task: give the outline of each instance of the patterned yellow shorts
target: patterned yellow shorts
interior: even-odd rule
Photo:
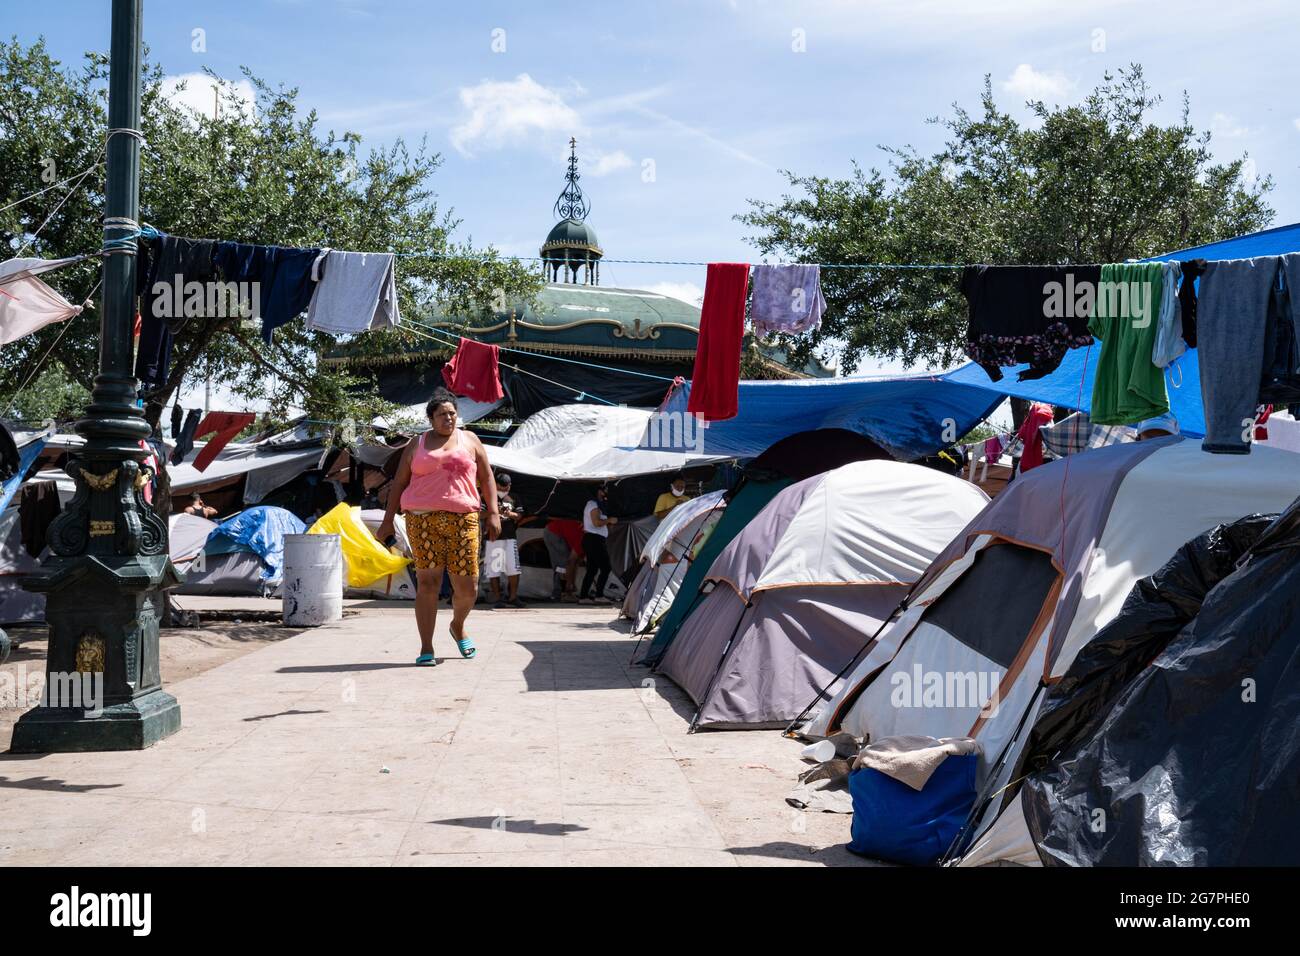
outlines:
[[[450,574],[477,578],[479,571],[478,556],[480,543],[479,532],[479,516],[477,512],[459,513],[438,511],[425,513],[409,513],[405,515],[407,537],[410,543],[416,569],[444,567]]]

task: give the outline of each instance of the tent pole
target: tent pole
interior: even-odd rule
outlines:
[[[693,563],[688,557],[691,548],[699,537],[710,516],[721,506],[724,500],[720,499],[705,515],[700,527],[690,541],[683,553],[683,557],[678,561],[665,585],[665,590],[670,586],[680,570],[681,565]],[[645,634],[651,629],[647,627],[644,631],[638,633],[637,647],[634,648],[633,660],[635,660],[636,652]]]
[[[998,774],[1004,764],[1014,742],[1019,739],[1030,714],[1034,712],[1034,707],[1046,684],[1040,679],[1034,694],[1027,706],[1013,734],[1007,741],[994,764],[990,768],[984,791],[978,795],[966,820],[948,848],[940,858],[939,865],[946,865],[966,848],[963,845],[970,831],[977,825],[998,791],[989,792],[996,783]],[[1008,787],[1015,781],[1009,781]]]

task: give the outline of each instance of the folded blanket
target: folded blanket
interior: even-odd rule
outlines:
[[[937,738],[921,735],[899,735],[872,742],[863,747],[854,763],[854,769],[870,768],[886,775],[920,792],[937,769],[948,756],[981,752],[979,744],[971,738]]]

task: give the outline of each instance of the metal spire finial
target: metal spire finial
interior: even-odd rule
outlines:
[[[578,186],[579,175],[577,171],[576,138],[571,137],[569,145],[571,149],[566,176],[566,186],[554,204],[554,213],[559,218],[582,222],[590,212],[590,204]]]

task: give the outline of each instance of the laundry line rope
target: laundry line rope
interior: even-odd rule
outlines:
[[[503,367],[511,369],[521,374],[527,375],[574,393],[579,399],[588,398],[612,407],[618,407],[620,403],[614,402],[595,394],[546,377],[531,371],[503,362],[497,362]],[[418,335],[423,335],[431,341],[442,341],[432,337],[412,326],[411,331]]]
[[[4,212],[23,204],[63,185],[69,183],[97,167],[104,165],[104,160],[99,160],[90,167],[75,174],[10,203],[0,208],[0,213]]]
[[[504,261],[564,264],[568,261],[557,257],[530,256],[454,253],[427,250],[391,253],[397,257],[476,261]],[[967,264],[936,263],[932,264],[868,263],[795,263],[780,262],[776,263],[754,263],[750,265],[815,265],[821,269],[893,270],[923,270],[936,271],[965,269]],[[716,263],[707,261],[599,258],[598,264],[629,264],[644,265],[706,267]]]
[[[675,382],[675,377],[663,376],[628,369],[624,369],[558,356],[505,346],[496,346],[500,351],[526,355],[606,371],[625,374],[670,383]],[[408,324],[442,336],[452,341],[458,342],[461,336],[424,323],[415,322]]]

